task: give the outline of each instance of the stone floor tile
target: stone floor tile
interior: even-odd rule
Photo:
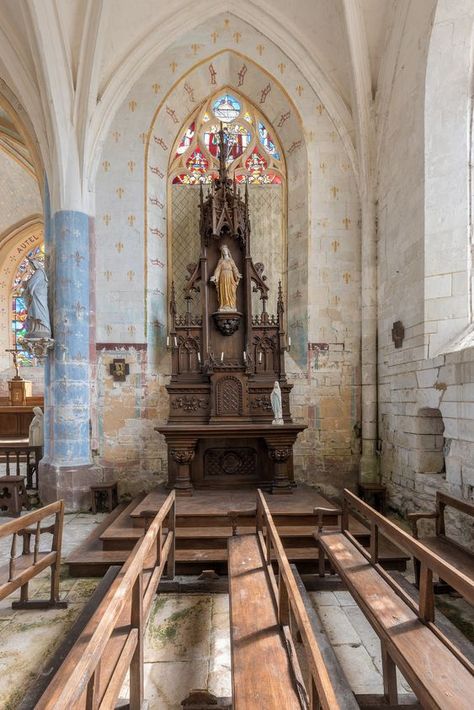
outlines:
[[[350,685],[355,694],[383,693],[383,680],[366,649],[362,645],[356,646],[352,646],[349,644],[344,644],[333,647],[335,652]]]
[[[361,638],[357,633],[341,607],[337,606],[323,606],[318,609],[319,615],[330,642],[333,644],[361,644]]]
[[[213,613],[221,613],[219,612],[225,613],[229,615],[229,594],[212,594],[213,608]]]
[[[334,594],[339,604],[344,607],[349,606],[357,606],[356,602],[352,596],[349,591],[335,591]]]
[[[309,592],[309,595],[313,602],[317,607],[322,606],[337,606],[339,603],[336,597],[334,592],[328,591],[315,591],[313,592]]]
[[[212,604],[211,596],[167,594],[160,595],[155,599],[150,616],[145,642],[145,661],[149,663],[163,661],[181,661],[209,657]]]
[[[2,631],[0,654],[0,707],[14,707],[38,672],[46,659],[56,648],[79,613],[81,607],[72,605],[67,609],[63,610],[31,611],[19,611],[16,616]]]
[[[380,641],[378,636],[369,622],[359,607],[345,607],[344,611],[354,629],[358,634],[364,646],[371,657],[381,662],[381,656]]]
[[[81,579],[76,579],[75,584],[71,586],[67,592],[66,598],[69,603],[80,603],[78,602],[86,603],[94,592],[100,580],[99,578],[83,578]]]
[[[189,661],[180,661],[145,663],[144,672],[145,698],[149,704],[149,710],[182,710],[181,703],[193,689],[206,689],[208,681],[208,661],[202,659]]]
[[[232,679],[230,667],[227,669],[223,668],[216,670],[210,670],[208,678],[207,690],[211,693],[218,697],[232,697]]]

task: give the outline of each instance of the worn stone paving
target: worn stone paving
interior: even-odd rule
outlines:
[[[60,586],[60,598],[69,602],[68,609],[32,610],[12,610],[11,602],[19,598],[19,590],[0,602],[0,709],[5,710],[14,710],[20,701],[24,691],[37,675],[47,657],[52,654],[76,619],[98,583],[99,579],[74,579],[64,576],[67,569],[63,568]],[[65,516],[62,554],[64,558],[103,518],[104,514],[72,514]],[[49,570],[45,570],[30,582],[30,598],[49,598]],[[10,552],[11,536],[0,539],[0,567],[8,563]],[[50,549],[50,535],[43,535],[40,550]],[[0,520],[0,525],[13,519],[2,516]]]
[[[325,630],[354,693],[359,694],[378,694],[383,692],[382,664],[379,639],[353,598],[348,591],[320,591],[310,593],[311,600],[320,617]],[[410,687],[401,674],[397,670],[399,694],[412,692]]]

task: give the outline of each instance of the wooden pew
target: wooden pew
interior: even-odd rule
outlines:
[[[435,535],[421,538],[422,544],[454,567],[468,576],[474,579],[474,554],[446,534],[445,513],[445,507],[452,507],[460,512],[470,516],[474,519],[474,504],[438,491],[436,495],[436,510],[432,512],[419,512],[409,513],[407,517],[411,523],[413,536],[419,540],[418,522],[423,519],[435,519]],[[414,558],[416,585],[419,586],[420,578],[420,561]],[[443,591],[444,585],[435,585],[435,591]]]
[[[341,680],[330,674],[313,632],[312,625],[263,494],[258,490],[256,534],[235,535],[228,540],[228,550],[232,667],[233,703],[234,710],[254,710],[261,707],[267,710],[290,710],[298,708],[350,709],[358,707],[350,690]],[[305,651],[310,678],[305,683],[300,670],[290,628],[290,620],[301,636]],[[230,513],[234,533],[237,533],[236,513]],[[278,569],[277,578],[273,570],[272,558]]]
[[[175,513],[175,494],[172,490],[157,514],[150,521],[148,515],[146,534],[138,541],[121,570],[63,662],[45,692],[35,706],[36,710],[103,709],[114,708],[126,675],[130,670],[130,710],[141,710],[143,702],[143,653],[144,633],[154,596],[166,566],[167,576],[174,577]]]
[[[396,675],[396,666],[403,673],[423,707],[458,710],[471,708],[474,695],[474,666],[435,624],[435,610],[432,580],[434,572],[444,579],[470,602],[474,604],[474,580],[451,565],[347,490],[345,490],[340,532],[323,532],[324,508],[314,509],[320,520],[317,536],[320,549],[320,576],[325,574],[325,555],[339,575],[380,638],[382,650],[385,701],[395,706],[398,701]],[[379,532],[420,561],[420,592],[418,605],[378,563],[378,542]],[[348,530],[348,514],[362,517],[369,523],[371,531],[370,551],[364,549]]]
[[[20,587],[20,600],[12,603],[13,608],[24,609],[65,608],[68,603],[59,601],[59,581],[64,508],[62,500],[27,514],[20,518],[7,522],[0,526],[0,539],[12,535],[9,564],[0,568],[0,599],[5,598]],[[29,581],[49,566],[51,567],[51,577],[50,596],[49,600],[29,600],[28,595]],[[40,551],[41,535],[47,533],[52,534],[50,551]],[[17,545],[19,536],[22,540],[22,552],[17,555]],[[54,522],[42,526],[42,521],[54,515]],[[33,537],[33,551],[31,551],[31,541]]]

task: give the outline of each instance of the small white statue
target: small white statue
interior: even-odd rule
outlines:
[[[35,415],[30,425],[29,430],[29,446],[43,446],[44,442],[44,417],[43,412],[41,408],[37,406],[33,408],[33,412]]]
[[[272,425],[283,425],[284,423],[282,412],[282,396],[280,386],[278,381],[275,381],[273,389],[271,393],[271,404],[274,416],[272,423]]]

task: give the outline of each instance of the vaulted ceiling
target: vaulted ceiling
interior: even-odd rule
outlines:
[[[367,105],[376,95],[383,58],[398,9],[413,0],[274,0],[222,0],[218,3],[207,0],[94,0],[0,0],[0,76],[19,100],[33,125],[47,171],[50,163],[63,166],[63,175],[58,178],[65,191],[72,172],[79,174],[85,192],[91,179],[87,165],[89,155],[100,147],[100,135],[115,109],[114,98],[124,84],[137,79],[153,59],[179,38],[188,41],[194,27],[208,21],[212,33],[212,19],[224,12],[235,14],[280,46],[314,84],[324,84],[344,130],[357,145],[356,130],[361,131],[361,124],[371,120],[371,108]],[[416,0],[433,6],[436,0]]]

